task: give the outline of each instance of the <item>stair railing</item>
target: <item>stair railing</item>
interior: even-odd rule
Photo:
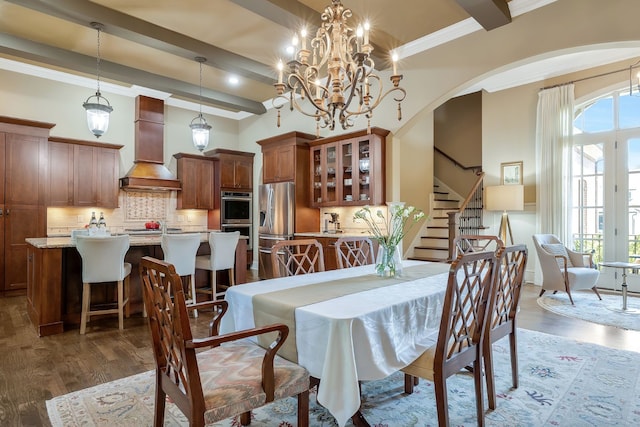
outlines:
[[[472,188],[466,198],[457,210],[448,211],[448,244],[449,260],[452,262],[455,248],[453,244],[455,237],[461,234],[478,234],[477,230],[483,227],[483,184],[484,172],[476,172],[478,177]]]

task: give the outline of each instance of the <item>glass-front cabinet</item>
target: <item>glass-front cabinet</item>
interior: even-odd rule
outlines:
[[[311,160],[312,168],[311,173],[312,197],[311,204],[315,207],[363,205],[376,205],[385,203],[385,170],[384,166],[385,138],[389,132],[379,128],[372,128],[370,135],[365,131],[356,132],[342,136],[321,139],[311,142]]]

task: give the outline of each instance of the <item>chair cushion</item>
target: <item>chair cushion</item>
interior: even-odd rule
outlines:
[[[248,341],[244,341],[218,347],[199,353],[197,357],[205,403],[205,423],[208,424],[243,413],[262,406],[266,403],[266,396],[262,389],[261,378],[262,361],[264,354],[264,349]],[[296,395],[309,389],[309,373],[302,367],[277,356],[274,361],[275,377],[275,400]]]
[[[566,257],[567,263],[567,268],[574,267],[572,263],[565,246],[560,243],[555,244],[542,244],[542,248],[546,251],[555,256],[560,255]],[[560,268],[563,269],[564,265],[563,261],[559,259],[556,259]]]
[[[434,361],[436,345],[434,345],[426,350],[414,361],[409,365],[402,369],[402,372],[413,376],[422,378],[433,381],[434,377]]]
[[[587,267],[574,267],[572,268],[568,268],[567,271],[568,278],[571,289],[575,290],[584,289],[590,289],[594,287],[599,277],[599,271],[595,269]]]

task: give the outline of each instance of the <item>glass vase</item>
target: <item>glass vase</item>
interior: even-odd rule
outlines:
[[[399,248],[395,245],[387,245],[379,244],[375,266],[377,275],[381,277],[397,277],[401,275],[402,269],[402,261],[401,261]]]

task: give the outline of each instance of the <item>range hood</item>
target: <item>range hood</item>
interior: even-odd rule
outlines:
[[[120,186],[124,190],[167,191],[174,190],[181,190],[181,183],[170,170],[164,165],[163,146],[164,124],[164,101],[144,96],[137,96],[135,110],[135,142],[134,165],[124,177],[120,179]]]

